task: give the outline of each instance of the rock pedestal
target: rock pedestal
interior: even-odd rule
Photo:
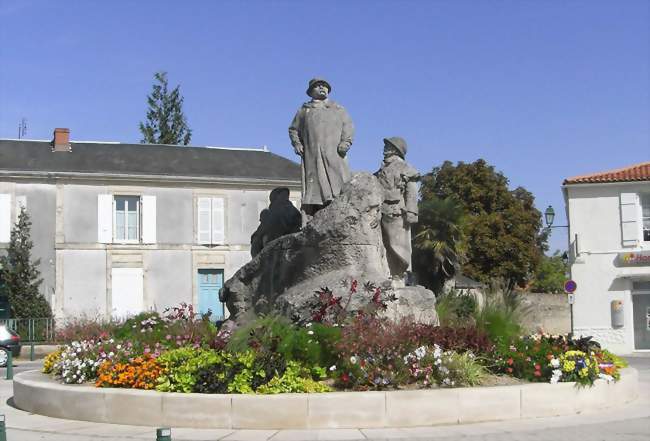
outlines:
[[[309,320],[315,291],[328,286],[337,295],[345,295],[347,290],[340,282],[355,279],[361,284],[369,281],[387,291],[392,290],[380,225],[381,215],[382,189],[377,179],[369,173],[357,173],[345,184],[340,195],[327,206],[316,213],[302,231],[283,236],[268,243],[263,250],[226,282],[220,296],[227,306],[235,325],[243,324],[261,314],[278,313],[298,320]],[[400,317],[409,313],[426,321],[436,323],[435,308],[435,297],[432,292],[420,287],[405,287],[394,292],[398,300],[390,305],[386,315]],[[362,296],[353,297],[349,310],[355,310]]]

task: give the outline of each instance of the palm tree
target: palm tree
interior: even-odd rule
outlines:
[[[431,195],[419,201],[419,222],[415,228],[412,241],[413,245],[413,268],[422,284],[437,293],[441,292],[445,281],[453,277],[464,259],[464,238],[463,227],[465,216],[462,206],[451,197],[443,199]]]

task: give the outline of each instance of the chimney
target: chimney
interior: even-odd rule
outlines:
[[[69,132],[70,132],[68,128],[55,128],[54,133],[54,138],[52,142],[52,152],[71,152],[71,146],[69,140]]]

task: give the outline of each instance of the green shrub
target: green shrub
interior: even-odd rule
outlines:
[[[260,352],[278,352],[287,360],[295,360],[309,366],[326,366],[332,364],[336,358],[335,347],[340,338],[340,328],[332,327],[317,323],[309,324],[305,327],[299,327],[284,317],[278,316],[267,316],[258,319],[251,323],[236,330],[231,337],[226,347],[229,352],[234,353],[244,352],[250,349]]]
[[[455,378],[456,386],[479,386],[487,374],[487,370],[474,355],[470,352],[461,353],[451,352],[448,363],[448,367],[454,378]]]
[[[468,319],[477,311],[477,302],[474,296],[469,293],[452,289],[439,296],[436,300],[436,309],[441,325],[455,325],[466,324]]]
[[[165,352],[157,359],[163,369],[163,373],[158,379],[158,385],[156,389],[163,392],[192,392],[197,379],[197,372],[203,368],[215,364],[224,363],[224,355],[215,351],[210,350],[198,349],[190,347],[185,347]]]
[[[283,375],[272,378],[268,383],[261,386],[257,389],[257,393],[266,394],[289,393],[318,393],[331,391],[331,388],[324,384],[316,381],[312,379],[310,370],[302,366],[297,361],[289,361]]]
[[[512,286],[497,281],[492,283],[490,287],[484,291],[484,303],[482,308],[477,308],[473,315],[477,328],[485,332],[492,341],[497,342],[499,341],[507,343],[520,335],[523,329],[522,324],[523,318],[528,314],[529,310],[521,304],[521,295],[512,289]]]

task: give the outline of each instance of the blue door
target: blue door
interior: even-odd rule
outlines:
[[[199,304],[199,313],[204,314],[211,310],[211,320],[214,321],[223,319],[224,313],[223,305],[219,300],[218,294],[220,289],[223,285],[223,270],[215,269],[198,269],[198,276]]]

